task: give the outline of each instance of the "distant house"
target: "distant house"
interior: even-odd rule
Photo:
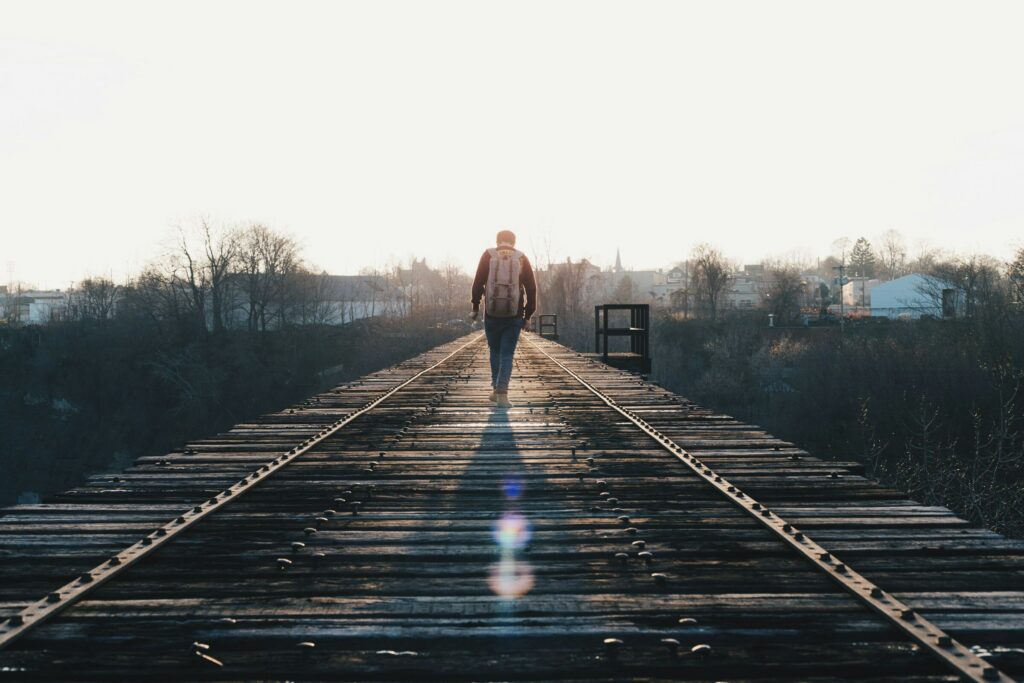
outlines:
[[[847,306],[870,306],[874,289],[881,284],[881,280],[872,278],[855,276],[845,278],[845,282],[842,286],[842,293],[843,303]]]
[[[760,265],[745,265],[742,271],[730,275],[726,289],[724,293],[725,305],[730,308],[743,309],[755,309],[761,306],[766,285],[764,268]]]
[[[283,323],[300,324],[343,325],[362,319],[399,314],[402,306],[408,306],[408,294],[412,286],[395,282],[383,275],[330,275],[323,273],[299,275],[304,280],[300,288],[305,294],[299,301],[284,303],[276,296],[266,301],[267,329],[278,329]],[[225,305],[224,321],[227,328],[244,329],[248,323],[251,307],[257,305],[250,301],[245,276],[240,274],[232,277],[228,300]],[[212,312],[207,310],[208,322],[212,324]]]
[[[538,282],[544,285],[559,287],[563,284],[568,285],[569,289],[579,294],[585,291],[590,292],[599,297],[603,296],[607,287],[606,276],[611,277],[611,273],[603,273],[600,267],[583,258],[576,261],[567,258],[565,262],[550,263],[546,270],[535,270],[535,275]]]
[[[672,297],[678,292],[686,288],[688,279],[688,262],[676,262],[670,269],[633,270],[622,267],[621,251],[617,249],[615,265],[611,269],[597,273],[603,284],[604,291],[598,294],[607,300],[616,293],[624,279],[628,278],[632,285],[634,303],[647,303],[667,306],[672,304]]]
[[[10,292],[5,287],[0,294],[5,309],[9,309],[9,315],[13,320],[22,324],[45,324],[61,318],[66,312],[68,304],[68,294],[59,290],[48,291],[33,290]]]
[[[604,273],[605,279],[606,295],[611,295],[623,280],[627,278],[632,282],[634,292],[638,302],[657,299],[660,294],[664,295],[663,288],[666,283],[665,274],[659,270],[623,270],[617,272],[613,271],[609,273]]]
[[[673,305],[673,297],[677,297],[679,292],[686,292],[685,284],[681,283],[666,283],[654,284],[649,293],[652,302],[660,305],[664,305],[668,306]]]
[[[395,314],[394,292],[390,291],[390,284],[385,277],[377,275],[367,275],[347,276],[332,275],[323,277],[327,310],[327,314],[323,322],[330,324],[342,324],[356,320],[378,316]]]
[[[871,292],[871,314],[876,317],[905,318],[917,319],[923,316],[940,317],[955,317],[960,311],[962,304],[961,292],[952,284],[932,276],[921,274],[911,274],[875,286]]]

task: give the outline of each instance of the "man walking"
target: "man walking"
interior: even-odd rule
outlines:
[[[497,247],[486,250],[481,257],[472,288],[473,321],[478,317],[481,298],[485,299],[484,327],[489,348],[493,390],[489,398],[500,407],[512,407],[507,397],[514,354],[521,330],[529,329],[531,318],[536,308],[536,281],[532,267],[526,255],[515,249],[516,236],[508,229],[497,233]]]

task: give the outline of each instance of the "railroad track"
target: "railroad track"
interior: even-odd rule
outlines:
[[[166,456],[142,459],[124,474],[101,476],[42,505],[13,507],[0,516],[0,660],[0,679],[181,679],[512,680],[825,680],[1008,680],[1024,671],[1024,544],[970,526],[942,508],[920,506],[859,476],[856,464],[820,461],[783,441],[530,335],[519,348],[511,411],[497,411],[487,402],[487,352],[479,337],[467,338]]]

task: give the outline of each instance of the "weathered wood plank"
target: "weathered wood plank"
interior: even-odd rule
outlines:
[[[715,492],[694,474],[528,349],[521,347],[511,412],[494,411],[487,400],[489,373],[482,348],[445,372],[426,377],[158,552],[1,654],[0,678],[131,680],[143,666],[153,679],[307,678],[498,680],[760,680],[797,679],[949,680],[941,668]],[[751,493],[956,637],[986,647],[1007,671],[1024,672],[1015,651],[1024,641],[1024,543],[973,527],[941,507],[920,505],[863,477],[859,463],[823,461],[751,425],[714,413],[611,369],[580,363],[588,378]],[[431,363],[442,349],[159,457],[143,458],[122,474],[94,476],[87,484],[40,504],[0,511],[0,616],[9,614],[148,532]],[[530,522],[530,538],[501,551],[494,523],[511,512]],[[710,657],[669,656],[664,637],[713,646]],[[204,666],[187,645],[208,640],[225,667]],[[625,643],[613,657],[601,642],[615,636]],[[316,641],[312,651],[299,652],[299,640]],[[502,559],[518,563],[502,577]]]

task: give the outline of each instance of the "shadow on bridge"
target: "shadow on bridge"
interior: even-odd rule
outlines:
[[[524,559],[532,534],[532,522],[522,510],[523,499],[528,493],[529,472],[521,453],[517,432],[524,424],[516,419],[516,412],[492,407],[467,467],[462,473],[456,496],[455,504],[474,520],[488,520],[494,558],[484,579],[491,593],[501,599],[495,605],[497,616],[512,617],[516,609],[516,600],[525,596],[533,589],[535,581],[531,565]],[[509,635],[515,635],[515,623],[508,623]]]

